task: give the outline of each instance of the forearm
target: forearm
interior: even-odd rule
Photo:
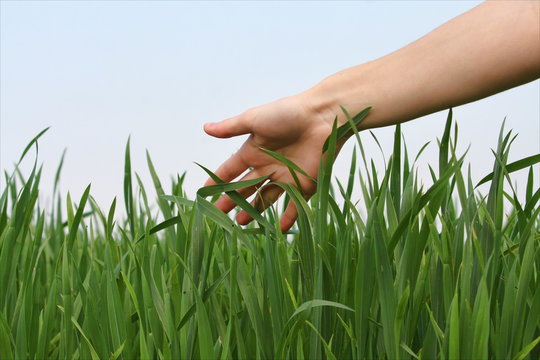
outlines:
[[[451,107],[467,103],[533,80],[540,76],[540,1],[519,1],[507,2],[491,1],[482,4],[466,13],[446,23],[420,39],[397,51],[377,60],[334,74],[306,92],[314,108],[320,113],[338,115],[340,123],[345,122],[338,105],[344,106],[352,115],[369,106],[373,106],[370,114],[361,125],[361,129],[384,126],[402,122]]]

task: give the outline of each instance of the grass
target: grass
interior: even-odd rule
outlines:
[[[481,181],[491,183],[486,197],[477,192],[469,172],[463,171],[464,156],[456,154],[457,129],[452,136],[451,111],[439,147],[439,168],[430,168],[434,183],[427,189],[419,187],[413,159],[412,163],[397,125],[393,153],[384,174],[377,174],[363,151],[360,134],[355,133],[360,156],[353,152],[348,182],[330,184],[336,142],[349,128],[335,129],[327,142],[326,162],[321,163],[317,193],[308,204],[295,186],[280,184],[299,210],[297,229],[289,239],[280,231],[277,208],[260,215],[234,191],[249,183],[219,184],[200,189],[194,201],[187,199],[182,189],[183,177],[177,177],[167,195],[148,156],[148,164],[157,196],[157,209],[150,206],[153,202],[131,166],[129,140],[126,148],[124,188],[125,220],[115,223],[116,200],[105,213],[92,199],[89,185],[78,203],[53,191],[54,204],[46,209],[39,204],[41,168],[35,166],[27,178],[17,170],[5,174],[7,185],[0,198],[0,359],[48,358],[77,359],[133,358],[202,359],[284,358],[371,359],[540,358],[540,189],[534,189],[533,166],[540,161],[540,154],[507,164],[509,149],[514,137],[501,129],[492,173]],[[257,222],[242,229],[210,202],[224,192],[229,193]],[[524,202],[520,203],[510,180],[511,172],[529,168]],[[351,203],[355,177],[359,177],[363,203]],[[36,143],[41,133],[26,147],[21,160]],[[302,172],[289,162],[290,172]],[[358,208],[366,208],[367,216],[361,216]],[[510,192],[504,191],[505,180],[510,186]]]

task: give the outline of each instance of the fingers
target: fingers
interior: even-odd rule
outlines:
[[[249,133],[251,130],[247,117],[243,115],[239,115],[216,123],[208,123],[204,124],[204,131],[208,134],[215,137],[222,138],[228,138]]]
[[[252,203],[256,209],[262,212],[276,202],[283,192],[284,192],[282,188],[276,185],[268,185],[261,190],[261,192]],[[291,200],[281,218],[280,222],[281,232],[287,232],[293,226],[298,217],[298,212],[294,202]],[[244,211],[241,211],[236,218],[237,222],[241,225],[246,225],[254,219]]]
[[[221,210],[227,213],[233,209],[236,205],[232,199],[227,195],[223,195],[213,204]],[[253,186],[244,188],[236,191],[243,197],[246,198],[250,196],[257,191],[257,189],[261,187],[262,183]],[[251,172],[245,175],[240,181],[255,179],[261,175],[255,171],[251,171]]]
[[[280,223],[281,231],[284,232],[288,231],[294,224],[296,220],[298,217],[298,212],[295,203],[292,201],[290,201],[288,206],[281,218]]]
[[[231,181],[243,173],[248,167],[241,158],[241,157],[236,154],[234,154],[221,165],[215,172],[216,175],[225,182],[229,182]],[[212,185],[216,184],[215,181],[210,178],[205,182],[204,186]]]
[[[273,184],[270,184],[263,187],[261,191],[252,202],[252,205],[260,212],[265,210],[277,201],[284,191],[281,187]],[[287,232],[295,223],[298,217],[298,211],[294,201],[291,200],[288,205],[280,220],[280,228],[283,233]],[[237,222],[241,225],[246,225],[254,219],[244,211],[241,211],[236,218]],[[304,194],[304,199],[307,201],[313,194]]]
[[[282,188],[276,185],[268,185],[263,188],[253,201],[252,204],[260,213],[277,201],[283,192]],[[236,218],[237,222],[242,225],[246,225],[254,219],[245,212],[246,211],[241,211]]]

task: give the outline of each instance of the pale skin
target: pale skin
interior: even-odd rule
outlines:
[[[247,180],[271,174],[269,181],[295,184],[286,166],[259,150],[265,148],[283,155],[295,163],[315,179],[318,171],[322,145],[330,133],[334,119],[338,117],[338,126],[347,122],[340,105],[346,108],[352,116],[369,106],[373,109],[360,125],[359,130],[391,125],[414,119],[431,113],[477,100],[534,80],[540,77],[540,1],[487,1],[444,24],[418,40],[382,58],[336,73],[305,92],[250,109],[240,115],[215,123],[204,124],[204,130],[213,137],[226,138],[246,134],[251,134],[238,151],[215,171],[216,175],[226,182],[234,181],[248,169],[252,169],[239,180]],[[260,194],[255,197],[254,204],[261,211],[276,202],[283,192],[277,185],[261,185],[243,189],[238,192],[247,198],[259,190]],[[283,214],[280,223],[282,231],[290,229],[299,215],[292,201]],[[300,183],[306,198],[314,194],[317,186],[314,182],[299,174]],[[225,194],[214,203],[226,213],[237,205]],[[243,211],[236,216],[237,223],[245,225],[253,219]],[[215,184],[210,178],[204,185]]]

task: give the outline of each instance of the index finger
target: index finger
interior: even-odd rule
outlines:
[[[244,171],[248,169],[248,165],[239,157],[237,152],[228,159],[215,171],[215,175],[225,182],[229,182],[233,180],[243,173]],[[204,186],[214,185],[216,183],[211,177],[205,182]]]

